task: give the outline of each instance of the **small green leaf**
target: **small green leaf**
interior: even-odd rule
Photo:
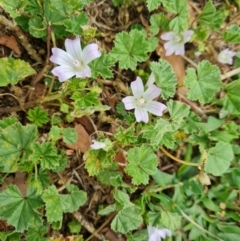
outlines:
[[[78,15],[72,15],[68,18],[64,20],[63,19],[63,24],[66,28],[66,32],[67,31],[71,33],[76,36],[80,35],[82,33],[82,29],[81,26],[87,25],[88,21],[88,19],[87,15],[83,12],[82,12]]]
[[[149,0],[145,1],[147,2],[147,7],[149,11],[152,11],[158,8],[162,2],[162,0]]]
[[[139,147],[135,147],[129,150],[127,154],[127,157],[128,163],[125,169],[126,173],[128,173],[132,178],[132,182],[134,185],[147,184],[149,181],[149,175],[151,175],[155,174],[157,170],[157,166],[158,162],[157,157],[153,152],[151,148],[146,146],[143,146]]]
[[[117,130],[115,137],[115,139],[124,145],[129,145],[135,143],[136,143],[137,139],[136,134],[135,136],[135,131],[133,127],[126,129],[124,129],[121,125]]]
[[[111,228],[116,232],[117,232],[125,234],[132,230],[137,229],[143,221],[141,215],[141,209],[138,207],[134,205],[132,205],[126,207],[117,214],[113,220],[111,224]]]
[[[113,74],[111,70],[111,67],[113,67],[116,61],[115,60],[112,56],[103,52],[100,58],[95,59],[95,60],[90,63],[89,64],[90,67],[92,72],[92,77],[97,79],[98,75],[100,75],[105,79],[114,77],[113,76]]]
[[[28,125],[23,127],[20,123],[17,122],[1,131],[0,136],[0,163],[2,163],[4,167],[3,173],[4,172],[15,172],[18,168],[18,162],[24,162],[29,160],[29,156],[32,152],[32,146],[37,136],[37,129],[35,125]]]
[[[111,50],[110,55],[112,57],[119,61],[119,66],[123,69],[127,69],[129,68],[134,71],[137,65],[137,62],[141,62],[147,60],[148,58],[147,51],[148,53],[148,42],[146,41],[146,37],[143,33],[142,31],[139,31],[135,29],[128,33],[126,32],[121,32],[117,34],[115,40],[114,39],[115,47]]]
[[[205,60],[201,62],[200,62],[197,67],[197,74],[195,70],[196,69],[190,68],[187,69],[187,75],[185,78],[185,85],[190,89],[187,93],[188,98],[191,100],[199,100],[199,102],[203,104],[208,103],[211,101],[215,93],[219,91],[222,86],[220,79],[220,72],[219,68],[215,65],[212,65],[209,61]]]
[[[216,9],[212,2],[213,1],[208,1],[201,12],[198,17],[199,22],[202,24],[206,24],[207,26],[213,21],[216,11]]]
[[[234,157],[233,151],[231,145],[231,144],[224,142],[218,142],[215,147],[211,148],[207,151],[207,157],[206,161],[205,170],[207,173],[210,173],[216,176],[220,176],[221,175],[227,171],[230,165],[230,164]]]
[[[35,16],[35,17],[30,19],[28,23],[29,27],[29,31],[31,34],[32,35],[37,38],[41,38],[46,36],[47,34],[47,26],[43,20],[43,18],[39,16]]]
[[[114,195],[115,200],[123,206],[127,205],[131,205],[130,198],[128,194],[120,190],[116,189]]]
[[[1,68],[0,77],[0,86],[8,86],[6,85],[11,84],[13,85],[17,83],[21,80],[31,75],[35,74],[35,70],[26,62],[22,60],[18,59],[8,58],[5,57],[0,59],[0,70]]]
[[[63,129],[62,133],[63,137],[63,141],[67,144],[69,145],[75,143],[77,140],[78,136],[74,128],[69,128],[71,127]]]
[[[90,107],[94,105],[98,105],[99,103],[99,94],[96,92],[90,92],[84,95],[80,92],[74,92],[71,98],[72,99],[75,101],[75,104],[77,108],[81,108],[82,109],[86,107]]]
[[[111,213],[112,212],[116,211],[116,204],[113,204],[109,205],[103,209],[98,212],[99,215],[107,215]]]
[[[4,129],[11,125],[12,125],[18,122],[18,121],[17,117],[13,116],[12,117],[8,117],[4,118],[1,120],[0,121],[0,129]]]
[[[80,232],[82,228],[82,226],[80,222],[74,219],[73,221],[72,219],[72,221],[68,223],[68,227],[70,231],[71,234],[76,234],[80,233]]]
[[[33,153],[31,156],[31,160],[35,162],[36,163],[40,163],[42,168],[45,169],[52,169],[55,167],[59,166],[60,155],[57,152],[57,148],[50,143],[50,142],[46,142],[41,144],[35,143],[34,142],[33,149]]]
[[[37,209],[41,207],[43,203],[39,195],[37,194],[36,189],[32,188],[27,188],[27,194],[24,198],[21,194],[17,186],[10,184],[5,191],[0,193],[0,217],[7,220],[7,222],[15,227],[15,231],[22,232],[27,229],[31,226],[36,226],[40,225],[42,221],[40,213],[37,212]]]
[[[177,229],[179,229],[181,226],[181,216],[179,214],[166,211],[162,211],[161,213],[161,217],[160,221],[165,227],[173,232]]]
[[[21,15],[21,13],[26,5],[27,4],[27,0],[16,1],[14,0],[1,0],[0,2],[0,6],[8,13],[9,13],[12,18],[15,18]]]
[[[47,232],[48,231],[47,227],[43,226],[39,226],[37,227],[29,228],[27,236],[26,241],[47,241],[47,238],[43,237]]]
[[[232,24],[226,32],[223,32],[222,37],[223,35],[223,39],[227,42],[231,43],[235,43],[239,44],[240,42],[240,27],[238,25]]]
[[[49,136],[53,142],[56,142],[59,138],[60,140],[62,130],[60,130],[62,129],[56,126],[52,126],[49,133]]]
[[[75,211],[87,201],[87,196],[85,192],[78,189],[75,185],[69,184],[67,186],[66,184],[66,189],[71,193],[69,194],[61,194],[60,197],[62,208],[63,212],[69,212],[71,213]]]
[[[239,102],[240,84],[240,80],[236,80],[231,82],[225,87],[226,93],[226,94],[224,98],[224,102],[223,103],[224,109],[228,110],[231,114],[236,115],[240,115],[240,106]]]
[[[53,186],[49,186],[46,190],[45,188],[42,198],[45,203],[46,207],[46,214],[48,222],[52,223],[55,222],[62,222],[62,214],[63,212],[62,207],[61,200],[56,187],[52,185]]]
[[[150,68],[154,74],[155,78],[155,84],[162,90],[161,97],[165,100],[170,97],[173,97],[176,91],[177,79],[175,74],[170,64],[166,61],[161,59],[159,62],[151,62]]]
[[[151,25],[150,27],[150,31],[155,35],[159,33],[160,29],[163,31],[167,31],[168,29],[169,21],[165,14],[161,13],[158,14],[155,14],[151,15],[150,20]]]
[[[35,107],[34,109],[30,109],[28,112],[28,119],[34,123],[34,124],[38,126],[42,126],[42,125],[47,123],[49,120],[48,116],[48,112],[45,110],[38,108],[40,107]]]

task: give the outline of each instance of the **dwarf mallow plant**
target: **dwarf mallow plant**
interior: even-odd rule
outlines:
[[[184,55],[185,53],[185,49],[184,44],[189,41],[191,37],[194,32],[191,30],[187,30],[180,33],[176,33],[172,31],[165,33],[161,35],[161,39],[162,39],[169,42],[164,43],[164,47],[166,51],[166,56],[168,56],[174,53],[176,54],[174,55]]]
[[[153,99],[159,96],[161,92],[161,90],[155,85],[154,84],[150,85],[146,91],[144,91],[144,88],[142,80],[139,76],[135,81],[131,82],[131,88],[133,95],[134,96],[129,96],[122,99],[122,101],[125,105],[125,109],[128,110],[135,109],[134,113],[137,121],[138,122],[144,121],[143,122],[147,123],[149,120],[148,112],[149,112],[157,116],[162,116],[163,112],[166,108],[167,107],[163,104],[156,101],[153,101]]]
[[[60,66],[55,67],[52,71],[53,74],[58,77],[60,82],[63,82],[74,76],[79,77],[77,78],[91,77],[91,70],[88,65],[91,61],[101,56],[101,52],[98,49],[98,44],[89,44],[82,50],[79,36],[74,39],[75,40],[67,39],[65,41],[65,45],[66,51],[56,47],[52,48],[53,55],[49,59],[54,63],[60,65]]]
[[[222,50],[218,55],[218,61],[223,64],[227,64],[232,65],[233,61],[233,58],[236,54],[236,52],[232,51],[227,48],[227,49]]]
[[[165,239],[167,236],[171,236],[171,231],[167,229],[163,228],[164,229],[156,229],[158,228],[148,226],[148,230],[149,240],[147,241],[161,241],[162,237],[163,238]]]

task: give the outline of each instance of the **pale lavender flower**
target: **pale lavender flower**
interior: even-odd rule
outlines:
[[[165,105],[153,100],[155,98],[159,96],[161,92],[161,91],[157,86],[152,84],[145,92],[142,80],[139,76],[135,81],[131,82],[131,87],[133,94],[133,96],[129,96],[122,99],[122,101],[125,105],[125,109],[128,110],[135,109],[134,113],[137,121],[138,122],[142,121],[146,123],[149,121],[148,113],[146,112],[149,112],[157,116],[162,116],[163,112],[166,108],[166,106]]]
[[[236,52],[232,51],[227,48],[228,49],[225,49],[219,53],[218,58],[218,60],[220,63],[232,65],[233,61],[233,58],[236,54]]]
[[[92,140],[93,145],[92,143],[90,146],[91,148],[97,150],[97,149],[101,149],[106,147],[106,144],[104,142],[100,142],[95,140]]]
[[[54,68],[52,71],[53,74],[58,77],[60,82],[63,82],[76,75],[77,78],[91,77],[91,70],[88,65],[91,61],[101,56],[101,52],[98,49],[98,44],[89,44],[82,50],[79,37],[76,37],[74,40],[68,39],[65,40],[65,45],[66,51],[56,47],[52,48],[53,55],[49,59],[54,63],[60,65],[60,66]]]
[[[163,228],[164,229],[156,229],[158,228],[148,226],[148,230],[149,240],[147,241],[161,241],[162,237],[163,238],[165,239],[167,236],[171,236],[171,231],[167,229]]]
[[[176,33],[172,31],[165,33],[161,35],[161,39],[168,41],[164,45],[164,47],[166,51],[166,56],[168,56],[174,53],[176,54],[174,55],[184,55],[185,53],[185,51],[184,44],[189,41],[194,31],[190,30],[187,30],[181,33]]]

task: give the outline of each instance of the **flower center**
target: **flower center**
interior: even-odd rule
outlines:
[[[137,104],[138,106],[143,107],[146,102],[144,99],[145,98],[140,98],[139,100],[138,98]]]
[[[74,60],[73,64],[76,70],[81,70],[83,67],[83,65],[81,61],[75,60]]]
[[[183,38],[184,37],[180,34],[179,34],[174,37],[174,41],[178,43],[181,42],[182,42]]]

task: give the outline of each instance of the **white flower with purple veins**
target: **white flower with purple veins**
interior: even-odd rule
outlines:
[[[77,78],[91,77],[91,70],[88,65],[91,61],[101,56],[101,52],[98,49],[98,44],[89,44],[82,50],[79,37],[76,37],[74,40],[68,39],[65,40],[65,45],[66,51],[56,47],[52,48],[53,55],[49,59],[54,63],[60,65],[60,66],[54,68],[52,71],[53,74],[58,77],[60,82],[63,82],[76,75]]]
[[[181,33],[176,33],[172,31],[170,32],[165,33],[161,35],[161,39],[168,41],[164,45],[164,47],[166,51],[166,56],[168,56],[174,53],[176,54],[174,55],[184,55],[185,53],[185,51],[184,44],[189,41],[194,31],[190,30],[187,30]]]
[[[236,54],[236,52],[232,51],[227,48],[227,49],[224,50],[220,52],[218,56],[218,60],[220,63],[232,65],[233,61],[233,58]]]
[[[165,239],[167,236],[171,236],[171,231],[167,229],[163,228],[164,229],[156,229],[158,228],[148,226],[148,230],[149,240],[147,241],[161,241],[162,237],[163,238]]]
[[[92,143],[90,146],[91,148],[96,150],[101,149],[106,147],[106,144],[104,142],[100,142],[95,140],[92,140],[93,145]]]
[[[138,122],[142,121],[146,123],[149,121],[148,111],[149,112],[157,116],[162,116],[163,112],[166,108],[166,106],[165,105],[153,100],[155,98],[159,96],[161,92],[161,90],[155,85],[154,84],[150,85],[146,91],[144,91],[144,88],[142,80],[139,76],[135,81],[131,82],[131,87],[133,94],[133,96],[129,96],[122,99],[122,101],[125,105],[125,109],[128,110],[135,109],[134,113],[137,121]]]

